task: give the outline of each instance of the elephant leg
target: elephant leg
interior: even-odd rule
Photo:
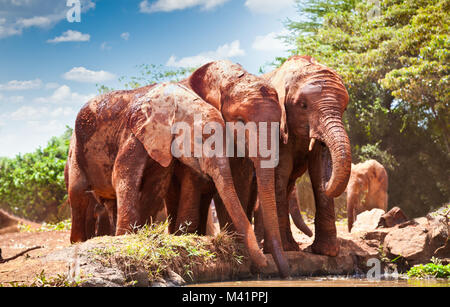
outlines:
[[[110,226],[109,231],[109,235],[114,235],[116,231],[117,215],[117,201],[114,199],[104,199],[103,203],[106,209],[108,216],[109,224]]]
[[[88,183],[84,174],[80,169],[77,163],[75,161],[71,166],[68,172],[68,200],[71,206],[71,217],[72,223],[70,241],[73,243],[86,241],[92,234],[86,232],[87,218],[88,211],[90,207],[94,207],[95,204],[88,193],[89,187]]]
[[[236,229],[233,224],[231,218],[226,210],[222,200],[218,194],[216,193],[213,197],[214,202],[215,204],[217,215],[219,222],[220,228],[226,230],[230,232],[236,232]]]
[[[145,224],[158,223],[158,216],[164,216],[166,215],[165,210],[165,199],[168,193],[172,177],[173,164],[166,168],[165,168],[152,161],[151,163],[147,163],[143,176],[142,185],[140,189],[141,193],[140,201],[137,205],[139,211],[142,216],[143,222]],[[165,216],[163,220],[165,220]]]
[[[140,188],[142,183],[143,173],[149,158],[142,144],[136,138],[130,138],[120,151],[116,159],[112,176],[117,199],[117,216],[116,235],[122,235],[131,231],[136,231],[137,227],[143,226],[145,218],[140,214],[138,206],[140,199]]]
[[[197,178],[196,174],[192,171],[185,167],[184,175],[180,180],[181,185],[180,190],[180,194],[178,206],[178,210],[176,222],[176,229],[185,228],[184,232],[189,233],[194,233],[199,230],[200,220],[200,216],[201,188],[202,184],[204,184],[201,179]]]
[[[201,195],[199,212],[200,214],[200,218],[197,232],[198,232],[199,235],[207,235],[208,233],[208,224],[210,209],[210,205],[213,197],[214,191],[213,191],[209,193],[204,193]]]
[[[256,201],[255,207],[254,210],[254,230],[257,241],[260,247],[264,247],[263,246],[262,242],[264,238],[264,224],[263,219],[262,210],[260,206],[259,201]]]
[[[89,218],[88,222],[88,214],[91,212],[93,216],[93,210],[89,210],[90,208],[94,208],[95,203],[93,203],[91,199],[84,190],[78,190],[72,189],[69,193],[69,197],[71,205],[71,218],[72,222],[71,233],[71,237],[70,239],[72,243],[83,242],[87,240],[93,236],[94,232],[88,226],[96,226]]]
[[[180,197],[180,185],[178,181],[174,179],[170,182],[170,184],[168,190],[168,192],[165,198],[165,203],[169,220],[169,232],[170,234],[174,234],[177,230],[176,224],[177,220],[178,209],[178,205]]]
[[[292,189],[293,185],[296,181],[291,178],[293,170],[293,162],[290,155],[283,155],[283,151],[279,154],[281,155],[280,162],[283,157],[283,163],[278,166],[276,174],[276,193],[277,211],[279,223],[281,239],[283,248],[286,251],[299,251],[299,247],[293,236],[291,229],[289,214],[288,192]]]
[[[96,236],[96,226],[97,222],[95,210],[96,210],[97,202],[90,200],[89,199],[89,204],[87,208],[86,209],[86,226],[85,224],[86,231],[85,229],[86,235],[86,239],[88,240]]]
[[[326,148],[321,145],[316,145],[311,153],[310,151],[308,166],[315,200],[316,209],[315,220],[315,238],[311,248],[313,253],[331,256],[336,256],[339,252],[339,246],[337,238],[337,232],[335,222],[334,200],[325,194],[325,179],[326,181],[329,159],[329,155]]]

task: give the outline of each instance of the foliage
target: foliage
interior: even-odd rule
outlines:
[[[422,264],[416,265],[410,269],[409,269],[407,273],[408,277],[423,278],[427,277],[440,278],[450,278],[450,264],[443,265],[439,259],[433,258],[431,263],[426,264]]]
[[[365,0],[296,0],[301,21],[287,20],[286,27],[292,32],[287,39],[296,41],[297,49],[292,53],[312,55],[320,62],[333,68],[343,77],[350,95],[350,103],[344,118],[352,144],[354,163],[373,157],[387,166],[390,179],[389,195],[391,206],[400,206],[411,216],[421,215],[449,200],[450,157],[449,142],[450,131],[449,84],[449,16],[450,2],[446,0],[379,0],[381,12],[379,17],[369,17],[374,5]],[[278,65],[287,59],[277,58]]]
[[[64,170],[67,158],[68,150],[72,129],[67,127],[66,131],[61,137],[53,137],[48,143],[46,147],[37,149],[34,153],[20,154],[13,158],[4,158],[0,159],[0,207],[9,211],[16,215],[35,221],[41,221],[56,222],[68,218],[68,206],[61,206],[66,199],[66,190],[64,178]]]
[[[148,64],[142,64],[137,66],[139,71],[137,76],[133,76],[129,77],[123,76],[119,78],[119,82],[120,82],[124,85],[125,89],[133,89],[152,84],[160,82],[171,81],[177,82],[188,75],[191,72],[195,70],[195,68],[186,68],[170,69],[162,65]],[[97,89],[99,93],[103,94],[114,90],[115,89],[106,86],[97,84]]]
[[[67,231],[71,229],[71,219],[67,219],[56,223],[46,223],[44,222],[41,227],[37,228],[35,228],[28,224],[25,224],[19,223],[18,227],[20,232],[38,232],[59,231]]]

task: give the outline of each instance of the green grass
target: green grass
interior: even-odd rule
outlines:
[[[431,263],[425,264],[416,265],[410,269],[407,273],[408,277],[417,278],[446,278],[450,279],[450,264],[444,265],[437,259],[433,258]]]
[[[220,233],[214,238],[189,234],[172,235],[167,233],[168,221],[163,223],[146,226],[134,233],[119,237],[102,237],[93,239],[102,243],[101,247],[91,250],[92,256],[105,265],[111,265],[115,263],[121,265],[124,272],[128,272],[132,268],[141,268],[148,272],[149,280],[153,281],[164,276],[169,269],[179,274],[184,278],[194,279],[195,269],[201,266],[205,266],[219,262],[227,262],[233,265],[238,265],[242,263],[244,258],[244,253],[242,245],[236,242],[236,236],[226,233]]]
[[[34,281],[30,284],[23,283],[17,282],[12,282],[1,284],[0,283],[0,287],[13,287],[17,288],[22,287],[77,287],[79,284],[79,282],[75,282],[69,281],[65,274],[59,274],[56,276],[50,277],[46,276],[45,270],[43,270],[35,276]]]

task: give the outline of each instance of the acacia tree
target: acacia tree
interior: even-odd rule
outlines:
[[[344,79],[350,96],[350,102],[345,119],[353,147],[354,162],[374,157],[387,166],[390,177],[390,205],[399,205],[411,215],[418,215],[449,201],[450,193],[448,183],[450,177],[449,122],[450,117],[448,80],[450,56],[448,51],[450,43],[448,32],[450,2],[446,0],[379,0],[379,16],[370,15],[376,1],[350,0],[298,0],[296,6],[303,21],[288,20],[285,25],[292,33],[285,38],[296,42],[297,48],[293,53],[311,55],[320,62],[337,70]]]

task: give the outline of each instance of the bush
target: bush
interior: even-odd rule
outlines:
[[[44,149],[39,148],[34,153],[20,154],[13,158],[0,158],[0,207],[21,217],[34,221],[58,222],[69,217],[69,206],[60,206],[66,201],[67,196],[64,178],[64,170],[66,162],[72,129],[68,127],[63,135],[59,137],[53,137]]]

